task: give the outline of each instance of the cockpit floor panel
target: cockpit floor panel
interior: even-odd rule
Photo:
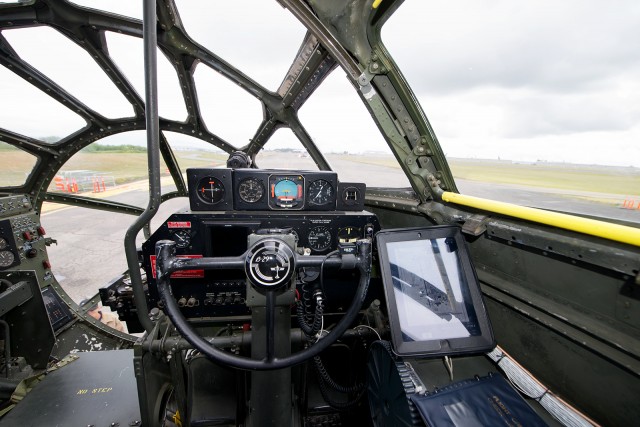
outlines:
[[[137,388],[133,365],[133,350],[116,350],[79,353],[77,360],[49,374],[12,410],[0,422],[0,426],[86,426],[117,425],[122,426],[139,425],[141,419],[137,395]]]

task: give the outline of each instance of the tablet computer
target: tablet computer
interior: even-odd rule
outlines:
[[[458,226],[433,226],[435,227],[383,230],[376,235],[377,245],[394,349],[400,355],[417,355],[436,356],[487,351],[495,347],[495,340],[468,249]]]

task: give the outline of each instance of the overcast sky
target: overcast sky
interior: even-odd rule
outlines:
[[[383,30],[383,40],[412,85],[446,153],[457,157],[498,158],[530,161],[541,160],[640,166],[640,2],[636,0],[612,1],[545,0],[522,2],[499,0],[436,1],[407,0]],[[276,89],[288,67],[306,30],[276,3],[263,0],[225,2],[184,0],[177,3],[188,33],[269,89]],[[86,55],[50,28],[2,31],[17,52],[90,106],[108,117],[130,116],[132,109]],[[339,68],[300,112],[302,122],[324,150],[385,150],[385,143]],[[13,102],[0,104],[0,126],[35,137],[67,134],[83,126],[83,121],[0,66],[0,92]],[[199,67],[195,76],[204,117],[209,128],[236,146],[244,145],[253,134],[262,116],[259,102],[205,67]],[[143,96],[142,41],[121,35],[108,33],[109,52]],[[183,102],[177,102],[178,82],[168,62],[160,55],[160,114],[181,121],[187,116]],[[141,17],[141,1],[121,0],[86,0],[77,3],[108,8],[124,15]],[[283,130],[269,146],[288,146],[293,143],[290,131]],[[139,140],[140,134],[128,138],[114,137],[113,142]],[[81,68],[73,69],[68,66],[73,57],[81,61]],[[185,137],[170,136],[175,144],[184,144]],[[266,26],[265,19],[278,23]]]

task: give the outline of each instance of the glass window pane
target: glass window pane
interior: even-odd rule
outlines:
[[[448,158],[459,189],[463,193],[519,204],[588,215],[640,222],[640,120],[640,50],[636,41],[640,39],[640,10],[634,1],[623,1],[614,8],[603,8],[594,3],[574,1],[560,3],[545,0],[517,5],[507,2],[491,5],[473,1],[451,2],[405,2],[383,28],[383,40],[420,100]]]
[[[133,115],[133,108],[122,94],[86,51],[52,28],[46,27],[34,27],[11,30],[6,30],[2,32],[19,56],[89,107],[108,118],[129,117]],[[73,58],[73,63],[68,62],[65,58]]]
[[[145,141],[144,131],[133,131],[104,138],[86,147],[75,154],[65,163],[55,176],[48,189],[51,192],[75,194],[118,202],[140,207],[146,207],[148,200],[148,168],[146,147],[139,141]],[[163,185],[172,185],[173,183],[165,163],[161,157],[160,161],[161,181]]]
[[[237,148],[246,145],[256,132],[263,117],[261,102],[240,87],[205,65],[199,63],[194,74],[198,96],[198,100],[204,121],[208,130]]]
[[[290,12],[275,1],[253,0],[235,0],[231,2],[215,3],[221,7],[212,8],[211,0],[176,1],[186,32],[193,38],[224,60],[264,86],[274,91],[279,87],[295,56],[306,33],[306,29],[293,16]],[[211,13],[201,13],[205,9],[210,9]]]
[[[280,128],[272,136],[265,145],[265,147],[256,155],[256,162],[259,167],[265,169],[288,169],[311,170],[318,170],[318,166],[309,155],[307,151],[292,131],[288,128]]]
[[[202,140],[179,133],[169,132],[163,132],[176,159],[186,186],[187,180],[186,170],[189,168],[202,168],[225,167],[228,156],[226,152]],[[163,194],[172,191],[176,191],[176,186],[171,178],[167,176],[166,183],[163,178],[162,189]]]
[[[0,157],[2,160],[2,168],[0,174],[0,187],[20,186],[25,183],[32,170],[37,163],[37,158],[34,156],[4,142],[0,141]]]
[[[110,56],[134,87],[141,99],[145,100],[144,71],[144,53],[143,42],[141,38],[110,32],[105,32]],[[185,121],[187,117],[187,112],[175,69],[164,54],[158,48],[157,53],[158,77],[158,110],[161,117],[178,121]]]
[[[163,132],[169,143],[184,175],[186,168],[226,167],[226,162],[229,155],[225,152],[217,147],[202,140],[179,133],[169,132]]]
[[[48,246],[47,251],[54,275],[64,290],[78,303],[85,298],[95,295],[101,287],[128,269],[124,252],[124,237],[127,230],[135,220],[136,216],[53,203],[45,202],[42,209],[42,225],[47,231],[47,235],[57,240],[59,244]],[[152,231],[162,224],[171,213],[188,206],[188,198],[176,198],[162,204],[152,222]],[[141,231],[137,238],[137,244],[141,245],[145,239]]]
[[[119,0],[67,0],[70,2],[81,6],[105,11],[142,20],[143,15],[143,1]]]
[[[337,171],[340,180],[346,182],[363,182],[372,187],[411,187],[408,179],[402,170],[365,106],[344,74],[340,69],[336,69],[321,85],[299,111],[300,120],[312,137],[319,148],[326,156],[333,170]]]
[[[47,250],[54,275],[65,291],[77,302],[98,292],[99,287],[106,285],[109,280],[124,272],[128,268],[124,252],[124,236],[126,231],[136,217],[129,215],[45,202],[42,211],[42,224],[48,235],[57,240],[58,244],[49,246]],[[143,243],[141,237],[138,244]]]
[[[0,67],[0,91],[3,99],[10,99],[12,102],[0,102],[0,127],[13,132],[38,139],[44,143],[54,143],[65,137],[86,126],[85,120],[23,79],[4,67]]]

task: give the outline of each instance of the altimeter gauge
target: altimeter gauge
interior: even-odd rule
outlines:
[[[317,251],[323,251],[329,248],[331,244],[331,234],[330,230],[326,227],[322,226],[318,226],[311,229],[307,237],[308,243],[311,248]]]
[[[238,188],[238,192],[240,197],[244,202],[249,203],[255,203],[259,201],[263,198],[264,192],[264,186],[260,181],[255,178],[246,178],[240,182]]]

